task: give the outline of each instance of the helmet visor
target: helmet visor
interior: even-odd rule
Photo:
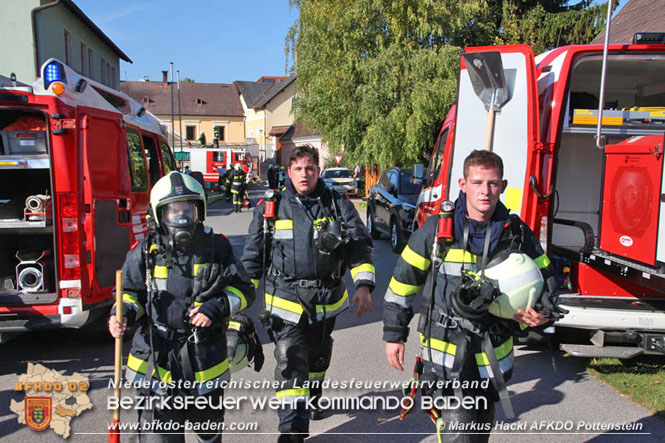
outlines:
[[[196,203],[189,201],[178,201],[176,202],[172,202],[167,204],[162,207],[162,222],[168,226],[175,227],[183,227],[193,225],[198,219]]]

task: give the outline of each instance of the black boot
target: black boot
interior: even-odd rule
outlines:
[[[302,434],[294,434],[282,433],[278,438],[277,442],[280,443],[303,443],[304,441],[304,435]]]

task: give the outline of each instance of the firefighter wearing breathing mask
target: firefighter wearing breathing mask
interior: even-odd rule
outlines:
[[[123,268],[123,303],[125,322],[120,326],[113,314],[109,320],[109,329],[114,338],[120,336],[128,326],[139,324],[127,362],[126,380],[142,384],[139,395],[189,399],[204,396],[206,401],[183,408],[182,403],[163,406],[156,402],[147,410],[140,411],[140,422],[166,422],[221,423],[223,419],[222,398],[224,381],[229,379],[230,374],[225,333],[229,317],[246,308],[255,298],[254,288],[243,266],[237,259],[229,240],[202,224],[206,214],[205,194],[200,184],[190,176],[177,172],[172,172],[157,181],[151,192],[149,210],[151,219],[149,234],[128,252]],[[141,441],[184,441],[184,434],[146,434],[141,434]],[[198,441],[221,441],[221,435],[216,432],[197,434]]]
[[[474,151],[464,160],[464,177],[459,180],[461,191],[456,202],[443,202],[440,216],[431,216],[411,237],[396,266],[383,303],[384,338],[388,363],[402,372],[404,363],[404,345],[409,333],[409,323],[414,314],[413,304],[417,294],[424,285],[418,328],[421,344],[414,371],[414,378],[420,380],[421,394],[434,398],[434,404],[458,406],[434,408],[426,411],[434,423],[440,440],[460,442],[488,441],[494,416],[495,402],[500,401],[507,419],[513,413],[505,384],[511,376],[513,367],[513,335],[522,333],[528,327],[544,327],[567,312],[558,307],[557,284],[551,273],[550,262],[533,233],[516,215],[512,215],[499,199],[508,184],[503,178],[503,164],[500,156],[488,151]],[[473,398],[473,408],[465,408],[461,402]],[[454,431],[449,429],[460,429],[472,432]],[[408,395],[415,395],[417,391],[413,389]]]
[[[333,342],[331,335],[337,315],[349,307],[349,296],[343,280],[346,269],[350,269],[355,288],[351,306],[358,304],[357,315],[361,315],[369,309],[371,303],[370,294],[374,287],[373,243],[353,204],[344,196],[329,189],[319,177],[319,156],[316,148],[306,145],[295,148],[289,158],[288,177],[285,183],[286,190],[274,195],[272,190],[268,191],[264,202],[257,207],[251,223],[242,261],[258,289],[259,281],[264,276],[264,309],[261,318],[275,344],[274,354],[277,362],[275,378],[279,385],[276,394],[282,401],[279,411],[279,441],[301,441],[308,435],[310,418],[316,420],[324,417],[317,403],[322,393],[321,383],[330,364]],[[307,400],[315,407],[308,411]]]

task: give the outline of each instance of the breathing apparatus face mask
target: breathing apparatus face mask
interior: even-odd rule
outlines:
[[[500,293],[497,283],[483,276],[467,270],[463,270],[462,275],[461,284],[451,295],[451,307],[455,315],[464,318],[472,320],[479,320],[485,318],[489,312],[490,305]]]
[[[198,218],[197,208],[195,203],[190,201],[179,201],[169,203],[161,208],[161,219],[171,237],[176,245],[183,246],[187,245],[192,239]]]
[[[316,243],[317,250],[325,254],[331,254],[342,245],[347,243],[350,239],[350,234],[344,225],[340,220],[333,220],[335,221],[325,223],[319,231]]]

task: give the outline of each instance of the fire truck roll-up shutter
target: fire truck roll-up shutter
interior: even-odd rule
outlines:
[[[80,133],[83,142],[84,164],[84,198],[86,210],[85,226],[86,234],[89,238],[94,238],[94,243],[89,242],[84,263],[93,268],[89,272],[94,273],[94,279],[101,289],[114,286],[115,270],[121,269],[126,253],[129,248],[130,237],[127,202],[129,193],[129,181],[124,164],[127,150],[125,146],[120,116],[93,109],[79,109]]]
[[[468,48],[461,61],[457,106],[456,129],[450,179],[450,199],[456,199],[460,189],[457,180],[463,176],[463,161],[472,150],[488,148],[502,157],[504,164],[504,177],[508,182],[508,186],[501,199],[511,212],[519,214],[527,221],[527,206],[536,202],[536,195],[528,192],[529,176],[536,160],[532,153],[538,137],[538,102],[535,63],[531,48],[525,45],[516,46]]]

